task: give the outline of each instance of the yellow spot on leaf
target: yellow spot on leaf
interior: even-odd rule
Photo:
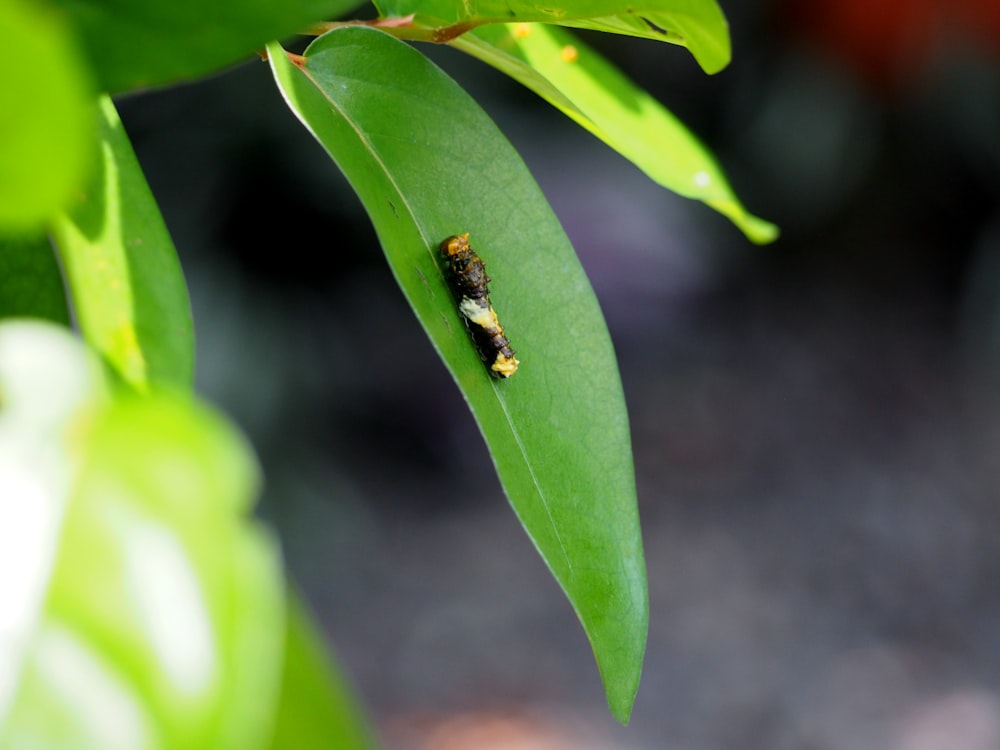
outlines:
[[[525,38],[529,36],[531,32],[531,25],[528,23],[516,23],[513,28],[513,35],[517,38]]]
[[[578,58],[579,54],[577,48],[572,45],[566,45],[561,50],[561,57],[566,62],[575,62]]]
[[[147,376],[147,369],[146,362],[141,349],[135,329],[130,322],[125,322],[112,331],[107,347],[107,354],[126,381],[135,386],[144,386]]]

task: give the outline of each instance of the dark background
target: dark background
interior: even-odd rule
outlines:
[[[628,730],[609,717],[589,648],[575,617],[509,510],[471,416],[395,286],[359,203],[327,157],[283,105],[263,63],[254,62],[202,83],[123,100],[121,113],[180,252],[192,293],[198,344],[198,389],[242,425],[260,454],[267,482],[262,512],[280,531],[287,559],[389,747],[395,750],[819,749],[976,750],[1000,747],[1000,408],[1000,5],[993,0],[823,0],[723,3],[731,24],[735,60],[724,73],[706,78],[681,47],[588,34],[587,38],[674,111],[714,149],[745,204],[784,230],[775,245],[754,248],[720,215],[666,192],[527,91],[453,49],[423,49],[471,91],[521,151],[570,235],[599,295],[616,345],[630,413],[650,580],[651,622],[645,674]]]

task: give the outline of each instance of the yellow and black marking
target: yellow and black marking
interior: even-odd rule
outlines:
[[[490,302],[488,284],[491,280],[487,275],[483,261],[469,245],[467,233],[461,235],[451,236],[441,242],[440,249],[449,262],[449,281],[458,300],[459,310],[466,322],[479,355],[489,367],[490,374],[498,378],[508,378],[516,372],[519,363]]]

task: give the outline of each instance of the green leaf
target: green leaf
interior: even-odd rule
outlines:
[[[49,320],[68,326],[70,322],[66,297],[60,271],[47,236],[13,238],[0,236],[0,319],[14,317],[35,317]]]
[[[269,41],[294,34],[312,23],[342,14],[359,5],[358,0],[234,0],[140,0],[49,0],[50,4],[60,9],[77,28],[98,78],[100,89],[114,93],[192,78],[216,71],[251,55]]]
[[[456,32],[485,24],[515,22],[537,22],[583,28],[669,42],[687,47],[698,63],[708,73],[716,73],[728,64],[731,54],[727,22],[715,0],[563,0],[559,2],[536,2],[532,0],[464,0],[460,4],[449,0],[380,0],[377,5],[385,16],[405,16],[414,12],[416,24],[428,26],[457,26]]]
[[[461,389],[488,444],[502,482],[515,511],[578,614],[592,644],[613,714],[627,721],[638,683],[647,627],[647,597],[627,416],[612,345],[594,294],[566,236],[521,159],[481,109],[454,82],[413,49],[374,29],[346,28],[322,36],[307,49],[304,69],[294,65],[276,44],[268,50],[277,81],[289,105],[340,166],[367,208],[394,274],[415,313]],[[446,281],[438,245],[446,236],[467,231],[493,277],[492,300],[523,365],[513,377],[501,382],[489,377],[470,340]]]
[[[257,489],[257,469],[245,445],[217,415],[185,398],[162,395],[101,402],[85,390],[91,373],[81,345],[64,330],[37,322],[0,324],[0,389],[5,396],[0,418],[0,503],[3,569],[23,571],[19,576],[0,576],[0,600],[6,605],[18,594],[17,635],[0,652],[0,748],[49,747],[149,750],[228,748],[246,750],[266,747],[272,726],[281,669],[284,585],[275,543],[247,518]],[[70,384],[68,396],[53,379]],[[23,458],[35,458],[25,470]]]
[[[95,157],[93,107],[90,83],[85,74],[86,68],[72,43],[72,37],[63,20],[33,3],[5,0],[0,5],[0,37],[4,42],[3,74],[0,79],[0,227],[6,232],[38,232],[52,214],[63,209],[85,179]]]
[[[188,294],[175,249],[110,98],[104,97],[100,101],[102,156],[99,172],[70,212],[53,223],[53,234],[62,262],[76,319],[85,338],[123,381],[142,391],[158,384],[190,389],[193,375],[194,343]]]
[[[762,243],[773,241],[778,234],[775,226],[748,213],[733,192],[720,168],[710,153],[682,123],[645,91],[635,85],[602,57],[571,34],[556,27],[540,24],[490,25],[453,40],[452,45],[492,65],[533,90],[638,166],[659,184],[681,195],[704,202],[732,220],[753,242]]]
[[[373,750],[376,746],[372,732],[354,698],[349,691],[342,676],[329,657],[323,640],[297,597],[289,597],[286,619],[286,633],[282,690],[271,748],[277,750]]]

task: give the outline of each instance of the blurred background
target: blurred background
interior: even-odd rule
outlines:
[[[366,216],[339,173],[279,99],[265,64],[253,62],[206,82],[122,100],[120,111],[182,257],[194,300],[200,390],[249,433],[267,475],[262,513],[280,532],[288,562],[390,750],[626,750],[801,749],[982,750],[1000,748],[1000,171],[1000,5],[994,0],[762,0],[722,3],[730,22],[735,60],[721,75],[705,77],[684,49],[646,41],[590,35],[586,38],[662,101],[714,149],[748,209],[781,225],[783,236],[774,246],[752,247],[723,217],[655,186],[634,167],[507,78],[451,49],[423,49],[472,93],[520,150],[566,228],[601,300],[617,350],[630,413],[650,582],[651,624],[645,671],[630,727],[618,727],[606,710],[597,670],[575,616],[510,512],[472,418],[391,278]]]

